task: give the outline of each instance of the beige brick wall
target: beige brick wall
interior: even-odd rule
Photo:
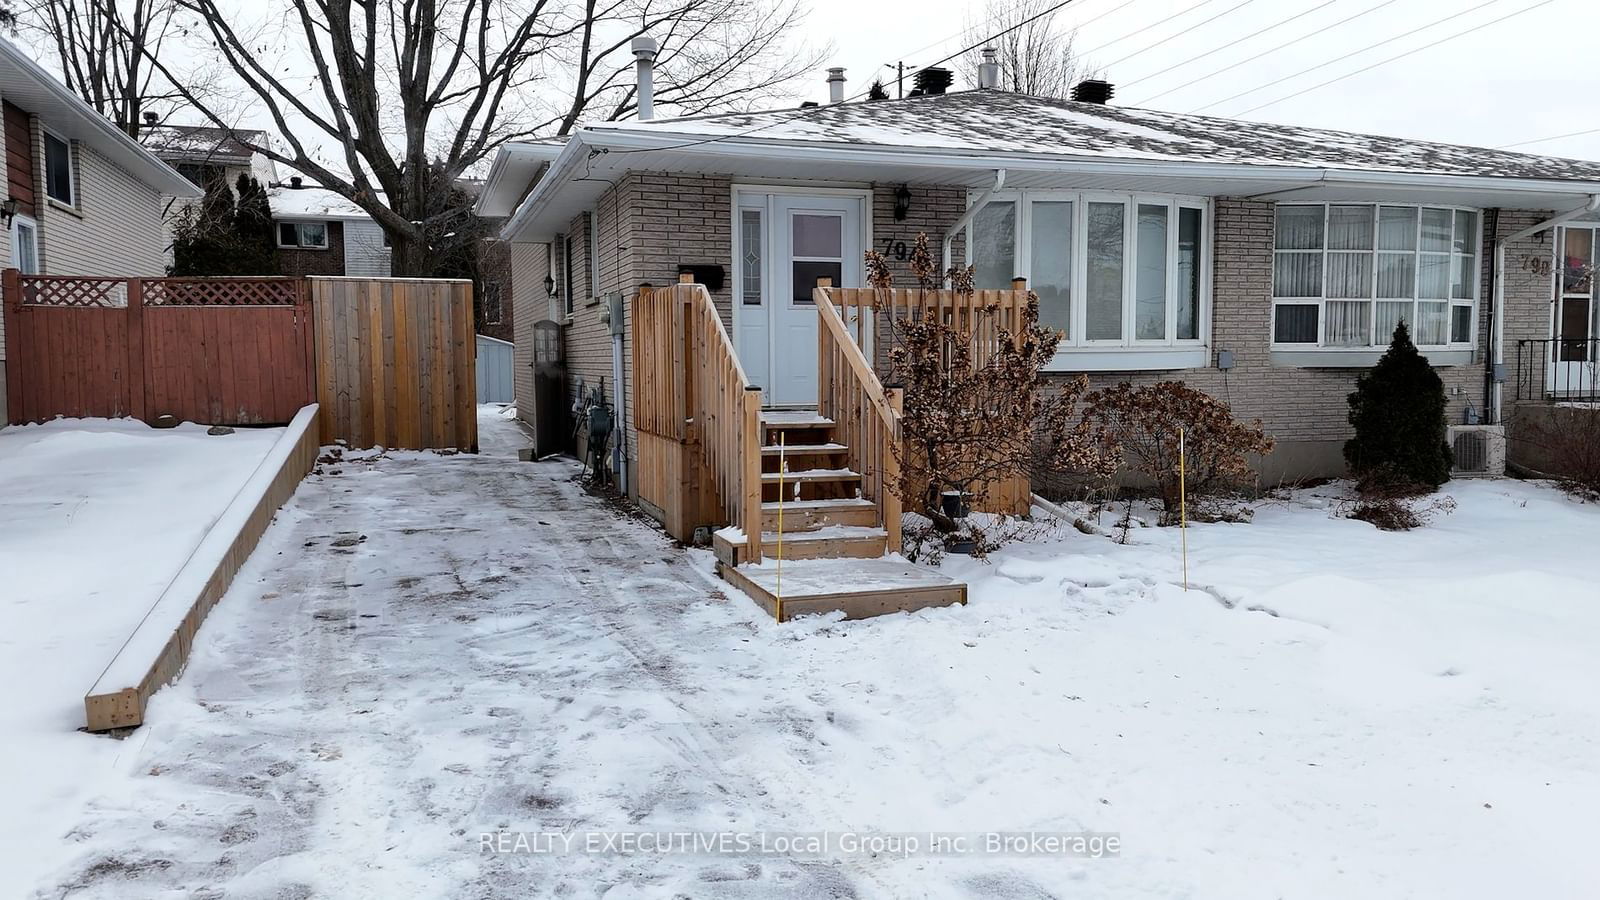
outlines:
[[[509,245],[511,277],[516,287],[511,293],[514,310],[512,318],[514,371],[513,376],[514,395],[519,417],[531,425],[534,421],[533,396],[534,325],[549,318],[549,301],[543,283],[548,271],[548,245],[543,243],[515,243]]]
[[[1282,449],[1262,467],[1267,478],[1341,472],[1341,445],[1349,435],[1346,399],[1362,369],[1275,366],[1270,357],[1273,203],[1222,197],[1213,204],[1213,293],[1210,362],[1206,367],[1156,372],[1098,373],[1091,376],[1093,386],[1178,379],[1227,400],[1242,418],[1260,418]],[[619,289],[630,299],[642,283],[665,284],[675,281],[678,264],[695,263],[723,265],[730,280],[713,298],[731,328],[732,178],[657,173],[628,173],[596,202],[600,276],[595,295]],[[888,254],[899,284],[914,283],[907,264],[892,253],[896,241],[910,245],[920,231],[928,234],[936,259],[942,234],[962,215],[968,194],[964,188],[913,186],[908,217],[896,223],[893,216],[894,182],[873,188],[872,247]],[[1520,253],[1550,254],[1549,234],[1522,242],[1508,252],[1507,358],[1511,363],[1517,337],[1547,338],[1550,277],[1516,269]],[[587,301],[589,230],[581,228],[583,293],[567,333],[570,370],[592,387],[604,375],[611,392],[611,340]],[[1470,364],[1439,368],[1447,390],[1449,420],[1458,423],[1469,405],[1483,412],[1487,327],[1480,321],[1478,347]],[[1548,212],[1501,212],[1498,233],[1505,234],[1548,216]],[[1486,228],[1481,298],[1486,301],[1490,291],[1488,258],[1494,237]],[[1226,374],[1214,366],[1218,349],[1233,351],[1234,367]],[[628,459],[634,459],[637,444],[628,423]],[[961,262],[964,251],[960,237],[954,245],[954,260]],[[626,390],[632,396],[631,370]]]

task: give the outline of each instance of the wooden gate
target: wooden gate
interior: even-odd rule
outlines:
[[[8,269],[3,278],[7,414],[10,424],[44,421],[56,417],[133,417],[152,422],[164,417],[210,424],[252,425],[288,423],[301,407],[315,400],[309,299],[303,280],[284,278],[180,278],[124,279],[65,276],[26,276]]]

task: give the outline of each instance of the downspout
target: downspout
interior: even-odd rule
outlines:
[[[1499,374],[1491,376],[1494,380],[1490,413],[1490,424],[1503,424],[1502,415],[1504,379],[1504,322],[1506,318],[1504,307],[1505,253],[1507,245],[1588,214],[1600,210],[1600,194],[1592,194],[1585,205],[1568,211],[1502,238],[1496,238],[1494,248],[1494,280],[1490,313],[1492,330],[1491,341],[1492,355],[1491,368]]]
[[[997,192],[1003,188],[1007,171],[1003,168],[996,168],[993,185],[976,198],[966,211],[944,235],[942,243],[942,269],[941,278],[952,269],[953,241],[956,235],[966,229],[977,214]]]

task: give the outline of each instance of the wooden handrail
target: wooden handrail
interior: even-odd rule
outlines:
[[[835,307],[832,288],[822,283],[812,293],[819,320],[818,385],[819,414],[834,421],[836,439],[845,444],[850,467],[861,473],[862,496],[875,502],[887,537],[887,551],[900,551],[902,506],[899,493],[898,443],[900,439],[899,410],[903,398],[899,389],[885,389],[861,347],[865,340],[865,312],[857,318],[857,334],[853,336]]]

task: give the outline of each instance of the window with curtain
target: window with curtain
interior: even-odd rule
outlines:
[[[1275,344],[1340,349],[1384,348],[1401,320],[1407,323],[1417,346],[1439,347],[1471,343],[1478,290],[1478,213],[1472,210],[1381,204],[1282,204],[1277,207],[1273,271],[1274,316],[1271,339]]]
[[[1045,190],[1001,193],[976,214],[969,230],[968,255],[979,289],[1008,288],[1013,277],[1025,277],[1040,300],[1040,323],[1063,333],[1062,348],[1115,346],[1154,347],[1200,343],[1207,295],[1205,201],[1137,195],[1107,195]]]

